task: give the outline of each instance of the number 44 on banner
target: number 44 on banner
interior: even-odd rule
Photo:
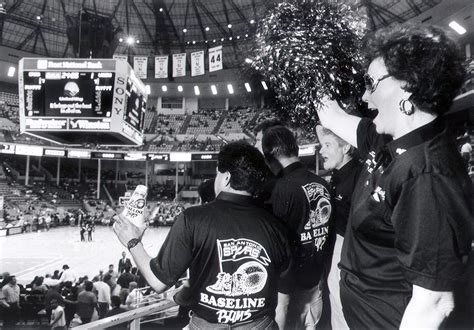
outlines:
[[[222,55],[222,46],[217,46],[219,47],[210,48],[209,51],[209,71],[211,72],[224,69],[223,68]]]

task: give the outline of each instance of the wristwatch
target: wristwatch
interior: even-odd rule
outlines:
[[[130,240],[129,240],[127,244],[127,249],[130,250],[140,243],[142,241],[138,238],[134,238]]]

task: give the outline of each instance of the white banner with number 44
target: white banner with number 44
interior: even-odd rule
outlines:
[[[210,48],[209,51],[209,71],[211,72],[224,69],[223,68],[222,53],[222,46],[217,46],[219,47]]]

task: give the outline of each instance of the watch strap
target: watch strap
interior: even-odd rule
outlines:
[[[132,238],[134,239],[129,240],[127,244],[127,249],[130,250],[140,243],[141,241],[141,240],[137,238]]]

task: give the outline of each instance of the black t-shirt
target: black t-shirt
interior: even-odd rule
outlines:
[[[284,293],[290,293],[293,287],[311,288],[318,284],[322,276],[327,259],[330,257],[329,228],[332,211],[331,199],[326,181],[320,177],[304,168],[300,162],[296,162],[283,169],[273,191],[271,201],[274,215],[284,221],[290,230],[293,253],[293,262],[291,270],[280,283],[280,290]]]
[[[362,119],[357,130],[359,152],[367,155],[367,161],[354,192],[349,222],[345,237],[340,265],[341,271],[341,298],[346,319],[350,328],[398,328],[412,293],[412,284],[434,291],[453,291],[458,283],[462,281],[466,272],[467,257],[471,249],[471,237],[470,182],[456,147],[444,126],[443,120],[436,120],[386,144],[385,138],[375,132],[375,126],[370,120]]]
[[[268,315],[273,316],[277,301],[278,280],[280,273],[288,267],[291,254],[287,238],[282,226],[271,214],[255,205],[251,197],[221,192],[213,202],[200,206],[187,209],[177,218],[157,257],[151,260],[150,267],[159,280],[168,285],[173,285],[189,266],[190,276],[190,288],[174,298],[178,304],[189,306],[192,311],[209,322],[232,324],[250,321]]]
[[[332,172],[332,176],[330,182],[331,194],[334,207],[333,214],[333,222],[336,233],[342,236],[344,236],[349,216],[352,195],[360,173],[362,169],[362,163],[357,159],[352,159],[341,168]]]

